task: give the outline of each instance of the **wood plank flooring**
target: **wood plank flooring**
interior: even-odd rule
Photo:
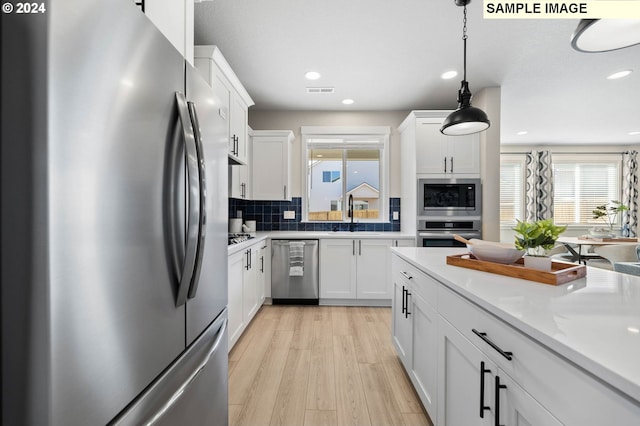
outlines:
[[[231,426],[243,425],[254,426],[268,425],[307,426],[364,426],[369,425],[432,426],[391,344],[391,308],[303,306],[276,306],[264,305],[229,354],[229,422]]]

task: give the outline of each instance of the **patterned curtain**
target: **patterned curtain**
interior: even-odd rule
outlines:
[[[553,185],[551,155],[550,151],[532,151],[526,155],[526,205],[525,220],[529,222],[551,218],[553,217]]]
[[[623,161],[623,204],[629,207],[629,210],[624,214],[622,224],[623,236],[628,237],[633,237],[637,236],[638,215],[638,178],[637,174],[638,168],[637,157],[638,151],[632,151],[622,153]]]

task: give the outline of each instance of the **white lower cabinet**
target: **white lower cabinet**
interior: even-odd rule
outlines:
[[[392,289],[389,283],[389,274],[390,254],[389,249],[392,245],[392,240],[382,239],[350,239],[333,238],[320,240],[320,299],[329,299],[392,300]]]
[[[397,256],[392,254],[392,279],[394,291],[393,309],[392,340],[399,356],[427,412],[437,426],[501,425],[506,426],[555,426],[559,425],[588,426],[640,424],[640,405],[560,356],[541,345],[531,338]]]
[[[440,367],[438,373],[438,389],[442,392],[438,399],[438,426],[475,425],[558,426],[562,424],[502,370],[484,353],[443,318],[439,317],[439,327]]]
[[[245,326],[243,319],[243,282],[244,268],[246,260],[245,252],[239,252],[229,256],[228,261],[228,327],[229,351],[240,336]]]
[[[433,280],[408,265],[398,263],[398,258],[394,256],[392,264],[392,277],[394,293],[393,297],[392,340],[400,358],[425,408],[433,420],[435,420],[437,395],[437,330],[438,316],[435,306],[436,285]]]
[[[265,259],[261,260],[261,254],[266,246],[266,242],[262,241],[234,254],[230,255],[228,259],[228,308],[229,352],[264,302],[265,280],[264,266]]]

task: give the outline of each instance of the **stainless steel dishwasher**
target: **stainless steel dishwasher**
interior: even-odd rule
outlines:
[[[272,290],[271,295],[273,304],[301,304],[318,305],[319,291],[318,240],[281,240],[273,239],[271,243],[272,258],[271,263],[271,282]]]

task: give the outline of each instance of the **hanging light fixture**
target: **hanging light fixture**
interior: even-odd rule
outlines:
[[[571,44],[574,49],[583,52],[603,52],[610,51],[632,46],[640,43],[640,19],[582,19],[579,23],[571,38]]]
[[[471,102],[472,94],[466,80],[466,61],[467,29],[466,25],[467,21],[467,5],[472,0],[455,0],[455,5],[464,7],[463,18],[463,32],[464,56],[463,79],[460,90],[458,92],[458,109],[451,113],[445,120],[440,130],[442,134],[454,136],[472,134],[486,130],[490,126],[490,122],[485,112],[478,108],[471,106]]]

